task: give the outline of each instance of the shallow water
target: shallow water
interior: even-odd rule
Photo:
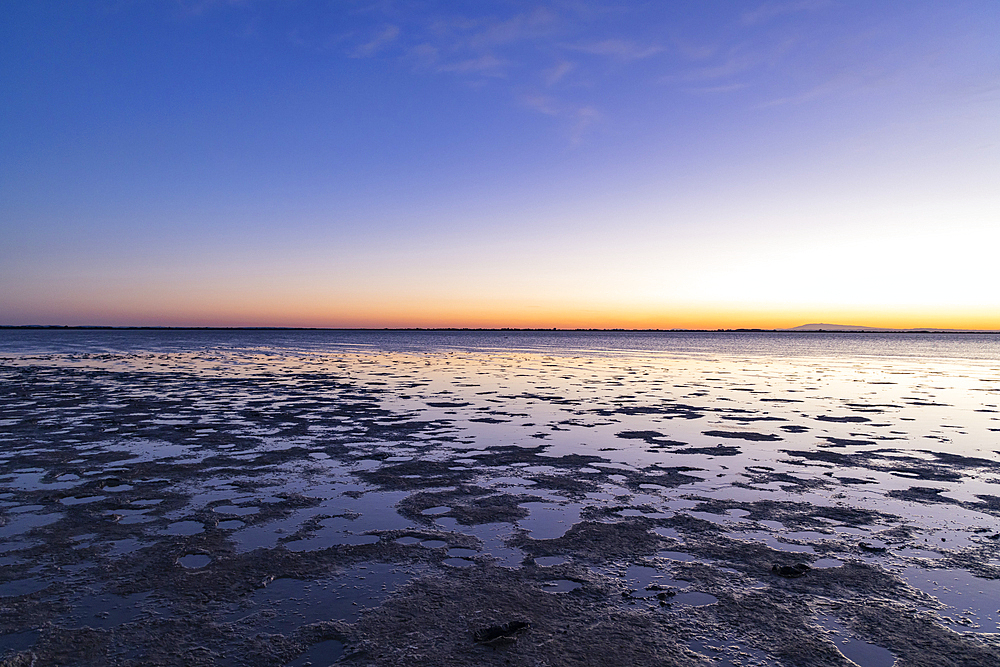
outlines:
[[[704,615],[748,591],[775,593],[862,566],[891,580],[945,631],[979,636],[1000,631],[995,591],[1000,568],[1000,336],[990,335],[198,331],[0,331],[0,550],[4,559],[0,596],[19,610],[1,628],[11,651],[52,645],[52,633],[115,625],[102,650],[159,660],[157,640],[178,619],[211,619],[219,659],[239,664],[245,638],[261,632],[285,638],[253,659],[283,664],[311,655],[340,655],[348,630],[327,628],[322,622],[358,623],[360,609],[380,606],[409,581],[495,566],[529,574],[546,593],[587,597],[599,588],[634,592],[608,601],[608,609],[640,606],[679,620],[678,608]],[[846,610],[869,593],[858,587],[839,614],[813,611],[811,627],[863,627],[863,618]],[[899,653],[854,631],[844,651],[879,664]],[[649,548],[594,538],[601,525],[640,531]],[[813,564],[814,571],[788,582],[770,572],[772,562]],[[726,646],[746,645],[753,634],[729,625]],[[667,601],[645,588],[660,580],[677,589]]]

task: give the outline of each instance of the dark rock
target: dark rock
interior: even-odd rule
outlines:
[[[530,628],[530,623],[523,621],[510,621],[503,624],[480,629],[473,632],[473,639],[477,643],[496,645],[516,642],[517,635],[525,631]]]
[[[799,563],[791,566],[774,564],[771,571],[773,573],[786,578],[796,578],[802,576],[812,568],[808,565],[803,563]]]
[[[773,434],[763,434],[754,432],[734,431],[719,431],[714,430],[710,431],[704,431],[703,435],[714,437],[749,440],[750,441],[778,441],[783,439],[781,437]]]
[[[814,418],[819,421],[841,423],[857,423],[870,422],[871,420],[867,418],[859,416],[842,416],[820,415]]]
[[[713,456],[735,456],[741,454],[742,450],[738,447],[719,444],[714,447],[699,447],[676,450],[677,454],[699,454]]]

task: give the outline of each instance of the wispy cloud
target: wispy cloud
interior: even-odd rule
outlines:
[[[570,132],[572,142],[580,142],[602,117],[601,109],[610,106],[603,92],[613,77],[637,77],[636,86],[650,85],[658,80],[672,82],[691,92],[706,94],[728,92],[747,85],[743,80],[767,58],[767,46],[739,41],[752,32],[746,26],[767,21],[771,17],[823,4],[824,0],[767,3],[743,14],[737,9],[727,12],[726,23],[737,28],[737,34],[709,34],[695,31],[689,39],[669,39],[673,18],[689,15],[689,10],[639,3],[635,6],[603,0],[543,0],[533,5],[505,2],[443,3],[408,0],[338,0],[339,14],[332,10],[325,25],[337,36],[335,46],[312,25],[288,32],[288,41],[307,49],[311,42],[353,58],[376,58],[412,69],[415,74],[450,76],[470,86],[502,88],[525,107],[559,120]],[[278,2],[274,0],[177,0],[224,5],[243,2],[247,8]],[[538,90],[545,95],[524,96],[524,90]]]
[[[416,45],[408,50],[406,55],[412,60],[417,67],[422,68],[430,68],[435,66],[440,60],[440,52],[439,48],[429,43],[424,42]]]
[[[504,69],[509,63],[490,54],[486,54],[481,56],[444,64],[438,66],[437,70],[441,72],[450,72],[466,74],[476,74],[494,77],[501,77],[505,76]]]
[[[560,121],[572,144],[580,143],[602,116],[596,105],[584,99],[570,102],[564,93],[569,77],[577,90],[587,91],[608,74],[581,60],[581,54],[600,56],[624,64],[648,58],[665,50],[659,45],[609,36],[602,39],[600,33],[607,32],[596,20],[601,13],[593,2],[556,2],[529,9],[508,5],[483,5],[478,14],[474,8],[465,14],[451,14],[446,5],[436,12],[413,12],[412,8],[389,0],[382,0],[365,6],[359,14],[368,22],[381,17],[385,23],[347,50],[351,57],[395,58],[421,72],[453,76],[473,86],[508,85],[510,93],[525,107]],[[526,85],[540,88],[545,94],[523,94]]]
[[[759,104],[757,108],[764,108],[807,103],[834,95],[844,96],[883,87],[891,82],[894,78],[894,74],[878,69],[873,69],[866,71],[842,71],[808,88],[770,99]]]
[[[522,103],[529,108],[544,114],[552,116],[557,116],[561,113],[558,102],[552,96],[542,95],[527,95],[522,98]]]
[[[762,24],[782,15],[813,11],[827,7],[831,4],[830,0],[796,0],[789,2],[767,2],[754,9],[744,12],[741,18],[742,23],[749,26]]]
[[[705,60],[711,58],[718,52],[719,48],[718,44],[714,44],[697,43],[696,41],[674,35],[671,39],[671,44],[676,51],[684,58],[688,60],[695,61]]]
[[[810,102],[827,96],[845,87],[844,82],[836,80],[829,80],[814,86],[804,91],[801,91],[794,94],[772,99],[758,105],[758,108],[763,108],[774,107],[792,104],[800,104]]]
[[[538,38],[550,35],[559,25],[559,18],[557,14],[546,8],[538,8],[530,12],[517,15],[505,20],[494,20],[485,22],[482,28],[468,36],[468,47],[475,49],[486,49]]]
[[[746,81],[732,84],[716,86],[700,87],[693,87],[685,89],[689,92],[704,94],[722,94],[746,89],[750,86]]]
[[[570,140],[572,145],[577,145],[581,143],[586,132],[596,123],[601,119],[602,115],[597,109],[591,106],[584,106],[576,109],[573,114],[573,124],[570,135]]]
[[[351,57],[358,58],[370,57],[376,54],[383,48],[397,40],[401,31],[399,27],[395,25],[387,25],[378,32],[373,39],[352,49],[350,53]]]
[[[220,7],[238,7],[251,5],[254,0],[176,0],[178,5],[184,13],[195,15],[200,15],[207,11]]]
[[[602,114],[594,107],[590,105],[569,104],[549,95],[536,94],[522,96],[522,103],[528,108],[546,115],[562,119],[568,123],[570,145],[579,145],[583,140],[587,132],[602,118]]]
[[[633,41],[617,39],[608,39],[595,42],[573,45],[568,48],[586,53],[611,57],[618,60],[627,61],[639,60],[647,58],[663,51],[663,47],[655,46],[641,46]]]
[[[667,75],[661,79],[661,83],[689,84],[691,92],[726,92],[749,86],[749,81],[766,70],[780,68],[782,62],[787,61],[789,55],[801,42],[794,36],[787,36],[782,39],[772,39],[765,42],[746,40],[735,43],[703,66],[683,69]]]
[[[550,68],[543,70],[542,76],[547,86],[551,87],[563,79],[568,74],[576,68],[575,64],[566,60],[562,60]]]
[[[397,19],[381,29],[368,41],[358,44],[349,52],[353,57],[392,56],[411,60],[418,68],[464,76],[497,78],[503,75],[506,67],[513,64],[523,64],[537,57],[537,44],[543,43],[564,25],[559,15],[551,9],[541,8],[506,16],[423,15],[400,9],[390,2],[367,7],[366,12]]]
[[[663,77],[662,82],[685,82],[712,81],[735,76],[749,71],[761,64],[765,60],[764,53],[739,48],[733,50],[722,60],[713,64],[677,72]]]

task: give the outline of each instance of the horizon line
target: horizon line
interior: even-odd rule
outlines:
[[[110,325],[69,325],[48,324],[44,325],[0,325],[2,330],[140,330],[161,331],[166,330],[231,331],[383,331],[405,332],[426,331],[515,332],[602,332],[723,333],[727,332],[742,333],[835,333],[839,334],[864,333],[1000,333],[1000,329],[948,329],[932,327],[894,328],[834,325],[820,325],[816,328],[803,328],[811,325],[787,328],[736,327],[732,328],[607,328],[516,327],[320,327],[298,326],[242,326]]]

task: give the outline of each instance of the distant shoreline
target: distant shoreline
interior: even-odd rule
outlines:
[[[641,333],[793,333],[858,334],[938,334],[942,333],[965,334],[999,334],[1000,330],[913,328],[909,329],[865,328],[823,328],[811,329],[797,328],[775,329],[753,328],[709,329],[679,329],[575,328],[515,328],[509,327],[495,328],[457,327],[386,327],[382,328],[360,327],[325,327],[185,326],[122,326],[100,325],[0,325],[0,330],[68,330],[153,331],[305,331],[410,332],[508,332]]]

